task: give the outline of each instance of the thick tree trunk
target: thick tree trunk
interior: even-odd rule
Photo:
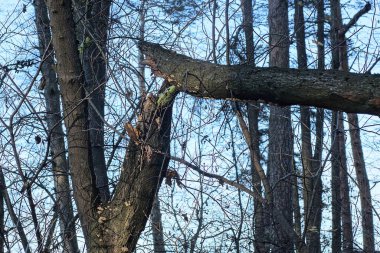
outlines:
[[[291,124],[291,116],[290,107],[281,107],[270,105],[269,132],[268,169],[267,175],[272,189],[273,205],[282,211],[286,220],[289,224],[293,224],[292,193],[293,154],[293,140]],[[269,12],[268,16],[269,22],[269,36],[270,49],[269,64],[273,67],[289,68],[289,41],[288,18],[288,1],[269,0]],[[274,224],[272,233],[273,237],[272,252],[292,252],[294,247],[293,242],[294,239],[292,235],[282,232],[278,218],[273,213],[273,220]]]
[[[47,115],[47,122],[49,133],[48,139],[50,142],[51,152],[53,159],[53,168],[55,188],[57,199],[57,209],[63,242],[63,252],[72,253],[79,252],[77,240],[70,189],[68,161],[67,163],[66,156],[60,104],[60,93],[58,87],[58,80],[55,72],[53,68],[54,64],[54,56],[53,47],[50,43],[51,39],[50,24],[45,1],[41,0],[34,1],[36,17],[36,25],[39,38],[39,43],[40,57],[46,56],[41,67],[43,78],[41,89],[44,89],[44,93]]]
[[[67,0],[63,1],[48,0],[47,3],[51,22],[52,38],[57,60],[57,72],[59,79],[60,89],[62,98],[65,124],[67,130],[68,150],[73,183],[74,199],[75,199],[85,239],[87,246],[91,246],[96,236],[95,221],[95,208],[100,202],[96,186],[92,182],[96,181],[95,176],[91,168],[92,159],[89,147],[90,147],[88,132],[88,103],[85,99],[84,78],[79,57],[78,46],[75,34],[75,25],[72,14],[71,1]]]
[[[87,101],[85,97],[84,83],[75,33],[75,29],[71,6],[71,1],[47,1],[51,21],[52,35],[57,61],[57,71],[60,83],[68,142],[70,163],[73,180],[74,195],[87,247],[90,252],[133,252],[140,234],[144,228],[151,211],[153,201],[167,167],[168,161],[165,157],[169,151],[171,116],[172,112],[171,103],[175,96],[175,92],[164,92],[158,101],[152,94],[147,96],[141,110],[138,126],[134,128],[129,124],[125,125],[129,131],[131,139],[114,197],[111,202],[102,205],[91,164],[92,160],[90,151],[91,147],[88,133]]]
[[[219,65],[190,58],[165,49],[156,44],[141,42],[140,47],[146,56],[145,64],[149,65],[157,76],[164,77],[171,81],[175,81],[178,89],[195,96],[206,98],[241,100],[261,100],[282,105],[307,105],[350,112],[367,113],[376,115],[380,113],[380,75],[346,73],[335,70],[299,70],[274,67],[270,68],[258,68],[247,64],[230,66]]]
[[[77,37],[81,44],[79,48],[81,54],[84,73],[86,94],[89,99],[88,114],[88,118],[90,133],[91,153],[93,170],[96,177],[96,185],[100,194],[101,202],[106,203],[110,198],[110,194],[109,190],[107,173],[104,150],[104,116],[105,94],[105,84],[107,80],[107,66],[106,51],[108,28],[108,24],[111,0],[100,0],[95,2],[81,1],[76,1],[77,9],[76,8],[78,18],[77,22]]]
[[[104,220],[101,224],[102,237],[103,241],[91,248],[89,252],[133,252],[140,234],[144,228],[150,213],[155,196],[158,190],[168,165],[168,161],[167,157],[170,150],[170,131],[172,111],[172,106],[157,107],[157,102],[155,97],[149,94],[143,105],[143,112],[139,117],[140,121],[134,131],[139,134],[137,140],[131,141],[128,146],[126,157],[122,170],[120,181],[117,187],[114,198],[111,203],[100,210],[98,220]]]

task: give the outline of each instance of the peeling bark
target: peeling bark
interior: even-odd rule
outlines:
[[[148,95],[143,107],[143,113],[139,116],[140,120],[136,128],[137,132],[141,133],[138,141],[131,141],[128,146],[126,157],[122,170],[120,180],[113,199],[109,205],[102,206],[98,208],[99,233],[101,231],[99,238],[94,245],[90,248],[90,252],[133,252],[140,234],[144,228],[150,214],[155,196],[165,175],[169,160],[167,157],[170,150],[170,131],[172,112],[172,105],[168,104],[163,107],[158,108],[156,104],[156,97]]]

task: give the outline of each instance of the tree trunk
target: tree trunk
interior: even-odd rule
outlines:
[[[332,211],[332,242],[331,246],[332,248],[332,252],[341,253],[341,208],[340,185],[339,171],[340,171],[339,146],[339,140],[338,117],[338,113],[334,111],[332,115],[331,126],[331,130],[332,134],[331,139],[331,158],[332,162],[331,169],[331,193],[332,197],[331,201]]]
[[[106,203],[110,198],[106,164],[104,150],[104,116],[105,94],[105,84],[107,80],[107,66],[106,51],[108,28],[108,24],[111,1],[109,0],[94,1],[96,2],[80,1],[76,1],[78,7],[76,9],[79,19],[77,22],[77,29],[78,33],[77,37],[81,44],[79,48],[81,55],[85,81],[85,88],[86,94],[89,99],[88,114],[88,118],[90,133],[91,153],[93,170],[96,178],[96,186],[98,189],[102,203]]]
[[[48,140],[50,141],[51,153],[53,160],[53,168],[55,189],[57,198],[56,203],[63,243],[63,252],[72,253],[79,252],[77,239],[70,191],[69,172],[68,163],[66,159],[66,155],[62,122],[58,84],[58,80],[55,72],[53,68],[54,64],[54,54],[53,47],[50,43],[51,39],[50,24],[45,1],[41,0],[36,0],[34,4],[36,16],[36,24],[39,42],[40,57],[47,56],[42,61],[41,71],[43,76],[41,87],[39,88],[44,89],[44,93],[47,115],[47,122],[49,133]]]
[[[369,182],[366,171],[361,141],[360,134],[360,130],[358,122],[358,116],[355,114],[348,114],[349,129],[351,140],[351,146],[353,154],[355,171],[356,171],[356,176],[358,183],[359,192],[361,204],[362,225],[363,233],[363,248],[364,252],[375,252],[374,239],[374,230],[373,219],[372,202]]]
[[[139,117],[140,121],[135,130],[140,133],[138,142],[130,141],[128,147],[125,161],[122,169],[122,173],[112,202],[103,209],[99,215],[99,219],[103,219],[102,228],[104,241],[100,242],[97,246],[90,248],[90,252],[133,252],[140,234],[144,228],[150,213],[155,196],[160,186],[163,176],[165,175],[169,160],[166,158],[170,151],[170,133],[172,110],[172,105],[157,107],[157,102],[155,97],[149,95],[144,103],[143,112]]]
[[[157,194],[154,200],[151,215],[151,223],[153,239],[154,252],[157,253],[165,253],[165,247],[163,229],[161,217],[160,204],[160,202]]]
[[[272,189],[273,203],[278,209],[282,210],[284,217],[289,224],[293,224],[292,207],[292,191],[293,153],[293,145],[290,107],[279,107],[272,105],[270,107],[269,130],[268,170],[268,178]],[[269,38],[270,48],[269,65],[275,67],[289,68],[289,41],[288,18],[288,5],[287,1],[269,0],[269,29],[270,36]],[[274,224],[272,233],[273,235],[273,252],[293,252],[293,239],[292,235],[282,233],[283,229],[279,228],[280,224],[276,215],[272,215]]]
[[[221,99],[244,100],[258,100],[285,105],[307,105],[350,112],[366,113],[376,115],[380,113],[380,75],[346,73],[335,70],[299,70],[275,67],[267,68],[254,67],[248,64],[228,66],[219,65],[190,58],[165,49],[156,44],[141,41],[140,47],[146,56],[144,63],[150,66],[155,75],[166,78],[172,82],[176,82],[177,89],[197,97]]]
[[[320,233],[322,204],[321,206],[322,191],[321,186],[320,157],[313,157],[312,150],[311,131],[310,112],[310,108],[306,106],[301,106],[300,112],[301,116],[301,153],[303,172],[303,186],[304,208],[305,233],[307,245],[309,246],[309,251],[313,253],[320,253]],[[295,31],[297,42],[297,52],[298,68],[303,69],[307,69],[307,60],[305,38],[305,25],[303,9],[304,4],[303,1],[295,0],[294,5],[295,3]],[[316,139],[316,147],[317,147],[324,133],[321,133]],[[322,37],[317,40],[319,41],[323,41],[323,26],[317,28],[322,30],[322,33],[318,34]],[[319,52],[319,57],[324,58],[324,53]],[[322,3],[322,7],[316,7],[323,10],[323,1],[318,1]],[[321,13],[318,11],[318,20],[320,17]],[[321,65],[323,70],[323,65],[319,61],[319,68]],[[317,121],[321,119],[318,117]]]
[[[342,229],[342,245],[344,253],[349,253],[353,252],[353,240],[352,225],[351,208],[349,192],[350,192],[348,181],[346,150],[344,131],[343,118],[343,113],[339,112],[338,125],[338,129],[339,133],[338,136],[339,140],[340,164],[340,170],[339,174],[340,180],[341,209]]]
[[[258,174],[254,164],[254,157],[260,158],[259,138],[260,140],[259,131],[259,119],[260,103],[256,102],[247,103],[248,119],[248,125],[252,146],[251,152],[255,152],[255,155],[251,154],[251,166],[252,184],[258,193],[262,194],[262,188],[260,176]],[[253,8],[251,0],[241,0],[241,4],[243,19],[243,29],[245,37],[246,58],[248,64],[254,65],[254,52],[253,29]],[[253,221],[254,243],[255,252],[262,252],[260,253],[268,252],[268,249],[265,244],[268,238],[266,236],[266,231],[264,223],[265,221],[263,205],[258,200],[254,200],[254,217]],[[260,163],[260,160],[256,162]]]
[[[96,238],[95,219],[95,207],[99,205],[100,201],[97,188],[91,183],[96,181],[95,176],[91,166],[92,162],[88,132],[88,102],[85,98],[84,79],[78,51],[78,45],[75,34],[75,25],[72,14],[71,1],[67,0],[63,1],[55,1],[51,0],[47,2],[49,14],[51,21],[52,38],[57,60],[57,72],[59,79],[60,89],[62,98],[69,153],[70,167],[72,175],[74,198],[76,202],[84,236],[88,248],[93,244],[92,239]]]
[[[360,132],[358,124],[358,118],[357,114],[348,113],[348,119],[350,136],[355,168],[358,181],[359,193],[361,201],[361,205],[363,234],[363,244],[364,252],[374,252],[375,249],[374,244],[374,236],[373,219],[371,199],[370,188],[366,172],[360,136]],[[340,69],[346,72],[349,72],[348,59],[348,53],[347,42],[345,36],[347,29],[343,25],[342,18],[340,14],[340,10],[336,10],[336,25],[338,28],[339,56]],[[351,215],[349,203],[344,202],[345,208],[342,214],[343,232],[343,252],[351,252],[353,248],[352,221],[347,215]],[[367,3],[365,7],[359,11],[355,16],[359,17],[370,10],[370,5]],[[348,189],[346,189],[348,193],[345,193],[344,198],[349,200]],[[334,7],[339,9],[339,0]],[[348,186],[349,185],[344,186],[348,188]]]

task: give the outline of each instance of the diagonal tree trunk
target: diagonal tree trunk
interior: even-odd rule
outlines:
[[[360,136],[360,132],[358,122],[358,114],[348,113],[349,130],[351,139],[351,144],[354,161],[354,165],[358,182],[359,192],[361,203],[363,238],[363,246],[364,252],[374,252],[375,248],[374,243],[374,239],[373,216],[372,209],[370,188],[365,166]],[[348,62],[348,53],[347,42],[345,36],[345,34],[350,26],[344,26],[342,20],[340,13],[338,11],[337,20],[338,32],[340,69],[347,72],[349,71]],[[352,222],[347,215],[351,216],[350,207],[346,201],[342,203],[345,204],[344,211],[342,211],[343,241],[343,252],[351,252],[353,248]],[[354,17],[349,23],[354,24],[360,16],[364,14],[370,10],[371,6],[368,2]],[[349,194],[345,193],[345,199],[349,200]],[[345,183],[345,187],[348,188],[348,187]]]
[[[351,146],[353,154],[355,170],[358,183],[359,192],[361,205],[362,224],[363,234],[363,252],[375,252],[374,237],[374,228],[373,219],[372,202],[369,182],[366,171],[361,141],[360,134],[360,130],[358,122],[358,118],[357,114],[348,114],[349,129],[351,140]]]
[[[338,0],[331,1],[331,11],[333,15],[332,24],[332,33],[334,40],[334,45],[339,55],[334,57],[335,61],[335,65],[339,59],[339,69],[345,72],[349,72],[347,42],[345,36],[345,34],[350,27],[364,14],[370,10],[371,5],[368,3],[358,12],[348,24],[344,26],[342,20],[340,1]],[[341,158],[340,175],[340,190],[342,205],[342,220],[343,252],[353,252],[353,241],[352,222],[350,200],[349,194],[348,175],[346,162],[345,145],[344,137],[339,137],[339,150]],[[363,157],[357,154],[361,151],[360,135],[354,135],[352,130],[351,132],[355,143],[353,146],[354,158],[354,164],[357,172],[365,170]],[[363,179],[359,188],[359,189],[364,191],[359,193],[362,195],[369,192],[368,179],[366,186]],[[356,115],[350,113],[349,118],[349,124],[350,126],[358,124]],[[339,113],[338,124],[338,130],[344,132],[343,121],[343,115]],[[372,211],[372,206],[366,208]],[[370,244],[366,246],[371,247],[371,243],[367,240]],[[370,197],[370,195],[366,195],[366,197]],[[371,224],[368,228],[371,229]],[[361,196],[363,201],[363,196]]]

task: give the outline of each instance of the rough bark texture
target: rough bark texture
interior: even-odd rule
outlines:
[[[341,208],[340,185],[339,171],[340,171],[339,145],[340,136],[343,135],[339,132],[338,125],[338,112],[333,112],[331,123],[331,163],[332,161],[331,170],[331,191],[332,199],[331,197],[332,215],[332,229],[331,227],[332,235],[332,242],[331,246],[332,252],[341,253]]]
[[[260,100],[285,105],[291,105],[295,104],[315,106],[323,108],[335,109],[348,112],[367,113],[376,115],[380,113],[380,75],[345,73],[335,70],[299,70],[274,67],[270,68],[258,68],[247,64],[231,66],[224,66],[198,60],[167,50],[156,44],[141,41],[140,47],[147,57],[145,63],[150,66],[156,75],[166,78],[172,81],[176,81],[179,89],[195,96],[207,98],[243,100]]]
[[[58,217],[63,241],[63,252],[72,253],[80,252],[79,251],[76,235],[75,225],[70,191],[69,172],[68,163],[66,159],[66,155],[63,130],[60,103],[60,93],[58,87],[58,80],[55,72],[53,68],[54,64],[54,55],[52,43],[50,43],[51,39],[50,25],[45,1],[41,0],[34,1],[36,17],[36,24],[39,42],[40,57],[47,56],[42,61],[41,72],[43,76],[42,86],[40,88],[44,88],[44,93],[47,115],[46,119],[49,132],[48,140],[50,141],[51,153],[53,160],[53,168],[56,196]]]
[[[290,107],[281,107],[270,105],[269,132],[268,165],[267,175],[272,189],[273,205],[283,212],[284,217],[289,224],[293,224],[292,193],[293,154],[293,140],[291,124],[291,116]],[[288,11],[288,2],[279,0],[269,0],[269,12],[268,16],[269,22],[269,41],[270,45],[269,65],[273,67],[289,68],[289,44]],[[294,239],[292,234],[284,233],[277,216],[273,213],[273,232],[272,230],[273,239],[272,252],[293,252],[293,241]]]
[[[349,128],[350,135],[351,139],[351,146],[353,154],[355,171],[359,190],[361,206],[362,223],[363,237],[363,248],[364,252],[375,252],[374,237],[374,228],[373,219],[372,202],[369,181],[367,176],[363,153],[360,135],[360,131],[358,121],[358,116],[355,114],[348,114]]]
[[[132,130],[135,134],[130,139],[124,163],[114,197],[110,203],[101,204],[95,176],[92,168],[91,146],[88,134],[88,105],[85,96],[83,71],[81,67],[78,46],[76,41],[74,21],[71,6],[71,1],[52,1],[47,2],[51,23],[52,35],[57,61],[57,70],[62,96],[69,151],[70,166],[73,179],[74,198],[75,198],[86,244],[89,252],[133,252],[141,232],[144,228],[150,214],[153,201],[167,167],[168,159],[165,159],[169,150],[171,117],[172,111],[171,102],[175,95],[159,103],[153,95],[147,95],[141,110],[137,127]]]
[[[142,113],[139,117],[140,121],[135,130],[140,133],[138,140],[129,142],[125,161],[122,169],[122,173],[113,199],[111,203],[101,208],[98,220],[104,220],[100,223],[102,234],[101,238],[94,247],[90,248],[90,252],[133,252],[140,234],[144,228],[150,214],[153,202],[162,180],[163,175],[165,175],[168,163],[167,155],[170,150],[170,130],[172,110],[171,106],[158,108],[154,96],[148,95],[143,107]]]

